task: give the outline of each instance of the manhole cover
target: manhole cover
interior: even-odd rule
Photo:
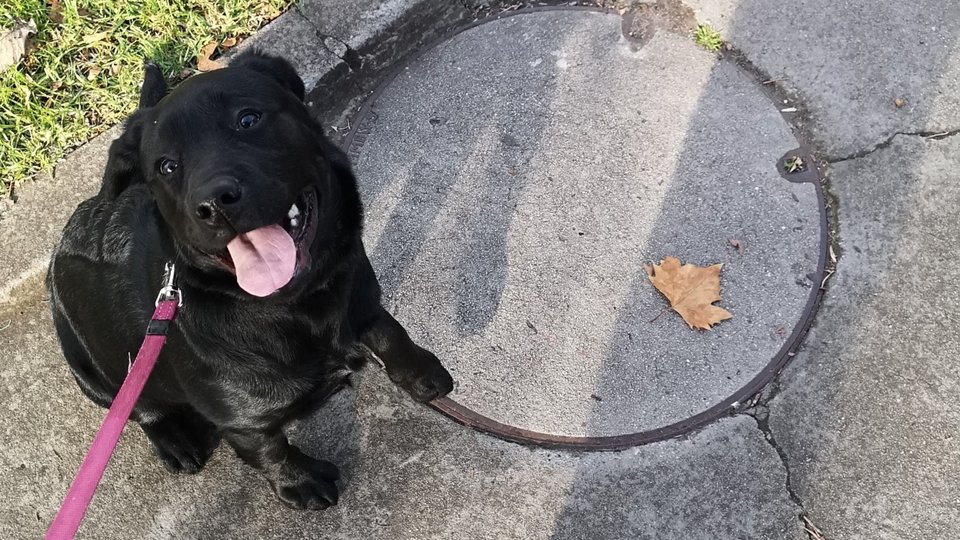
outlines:
[[[802,335],[815,305],[823,269],[825,217],[815,173],[809,171],[796,182],[780,176],[777,161],[800,146],[776,107],[748,72],[697,47],[690,38],[661,31],[639,49],[622,36],[620,16],[588,10],[537,10],[477,24],[432,47],[401,69],[368,102],[349,141],[366,208],[365,242],[385,291],[385,304],[420,343],[438,353],[459,383],[453,394],[436,406],[457,420],[512,440],[591,448],[617,448],[677,435],[729,411],[734,401],[747,399],[771,378]],[[671,255],[699,265],[723,263],[721,305],[735,315],[710,331],[693,331],[673,312],[645,276],[644,265]]]

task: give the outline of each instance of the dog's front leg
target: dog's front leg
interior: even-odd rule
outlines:
[[[335,482],[338,477],[338,470],[332,463],[312,458],[304,454],[296,447],[290,444],[280,429],[269,430],[225,430],[223,436],[245,462],[259,470],[265,475],[273,490],[283,503],[295,509],[324,509],[337,503],[338,499],[338,489]]]
[[[453,389],[453,379],[434,354],[414,343],[400,323],[381,307],[377,309],[376,317],[361,334],[360,341],[370,349],[383,363],[390,378],[419,401],[428,401],[445,395]]]

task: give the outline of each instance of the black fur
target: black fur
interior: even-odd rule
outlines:
[[[98,405],[109,406],[127,371],[128,354],[135,355],[152,312],[165,261],[176,261],[185,303],[133,415],[170,471],[199,472],[222,436],[248,464],[262,471],[282,502],[297,508],[324,508],[337,502],[336,467],[309,457],[288,443],[280,428],[292,418],[310,411],[344,386],[350,374],[372,353],[383,361],[391,378],[421,402],[449,393],[453,380],[434,355],[413,343],[399,323],[380,306],[380,288],[361,241],[362,207],[347,156],[327,140],[302,103],[304,85],[291,66],[282,59],[253,52],[239,56],[230,67],[190,78],[168,95],[160,69],[148,62],[138,110],[127,120],[124,134],[112,144],[100,194],[82,203],[68,222],[51,262],[47,280],[55,324],[65,356],[83,392]],[[297,276],[286,286],[265,299],[242,292],[223,258],[226,244],[237,234],[282,221],[292,203],[314,192],[316,232]],[[241,130],[236,119],[251,110],[260,116],[255,126]],[[167,158],[179,164],[171,174],[161,175],[159,166]]]

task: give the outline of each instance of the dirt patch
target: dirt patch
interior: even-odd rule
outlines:
[[[40,272],[15,286],[9,293],[7,302],[0,303],[0,331],[12,331],[11,321],[21,315],[26,308],[48,300],[48,294],[43,283],[47,272]]]
[[[697,29],[697,23],[694,12],[690,7],[684,5],[678,0],[661,0],[653,3],[641,3],[624,13],[624,33],[632,41],[641,46],[650,41],[660,29],[680,35],[690,36]]]
[[[660,29],[681,35],[691,36],[698,26],[694,11],[679,0],[604,0],[582,1],[531,1],[495,0],[480,3],[472,7],[475,19],[530,8],[566,7],[587,7],[597,8],[619,14],[623,16],[623,35],[637,47],[644,46]]]

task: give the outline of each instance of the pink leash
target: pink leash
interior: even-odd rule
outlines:
[[[135,359],[88,451],[76,475],[56,516],[48,529],[45,540],[73,539],[98,486],[133,408],[145,385],[166,340],[169,327],[182,303],[180,291],[174,285],[175,268],[171,262],[166,264],[165,285],[157,297],[156,308],[147,328],[146,335]]]

